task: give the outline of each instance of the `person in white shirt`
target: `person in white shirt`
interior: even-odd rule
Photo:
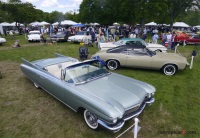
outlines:
[[[152,42],[155,44],[157,44],[158,39],[159,37],[157,33],[155,33],[152,38]]]
[[[134,34],[132,31],[129,37],[132,38],[136,38],[135,32]]]
[[[171,32],[168,32],[167,36],[168,48],[169,49],[171,49],[171,46],[172,36]]]
[[[134,31],[135,34],[138,39],[138,37],[139,31],[137,27],[136,27]]]

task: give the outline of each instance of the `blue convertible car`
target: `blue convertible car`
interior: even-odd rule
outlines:
[[[80,62],[76,59],[58,54],[57,53],[55,58],[43,59],[31,62],[24,59],[21,65],[21,69],[24,74],[33,82],[36,88],[41,88],[69,107],[76,112],[82,112],[85,121],[88,126],[92,129],[98,129],[99,125],[100,125],[112,131],[117,131],[121,129],[125,122],[125,121],[137,116],[142,112],[146,105],[151,105],[154,101],[153,96],[155,92],[155,88],[151,85],[131,78],[114,73],[109,72],[103,68],[98,60],[89,60],[82,62]]]

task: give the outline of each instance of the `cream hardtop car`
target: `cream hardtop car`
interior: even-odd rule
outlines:
[[[152,51],[147,48],[144,46],[124,45],[109,49],[106,51],[100,51],[93,55],[92,58],[94,58],[98,56],[105,62],[108,69],[113,70],[117,69],[119,66],[126,67],[138,68],[153,69],[160,70],[166,75],[171,75],[175,74],[177,70],[181,70],[185,69],[186,66],[189,65],[186,58],[175,53],[168,53],[158,52]]]

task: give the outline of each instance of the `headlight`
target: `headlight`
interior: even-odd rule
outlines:
[[[150,98],[155,94],[153,93],[147,93],[147,97]]]
[[[115,119],[114,118],[113,123],[116,123],[117,121],[117,119]]]
[[[147,93],[147,98],[150,98],[151,97],[151,93]]]

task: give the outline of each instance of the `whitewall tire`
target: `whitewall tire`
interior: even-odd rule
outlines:
[[[93,115],[90,111],[86,110],[84,112],[84,119],[86,123],[91,129],[96,130],[97,130],[99,125],[97,121],[97,119],[94,114]]]

